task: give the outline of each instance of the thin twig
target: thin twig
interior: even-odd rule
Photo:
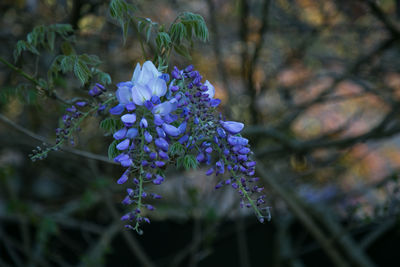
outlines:
[[[26,135],[42,143],[48,144],[51,142],[49,142],[43,137],[34,133],[10,120],[6,117],[4,115],[0,114],[0,121],[1,121],[9,126]],[[106,157],[94,154],[89,152],[76,149],[64,146],[60,149],[63,151],[83,157],[111,164],[118,164],[113,161],[110,160]]]
[[[67,105],[71,104],[69,103],[57,95],[54,91],[50,91],[49,89],[45,88],[43,88],[39,81],[35,78],[14,65],[2,57],[0,55],[0,62],[1,62],[14,71],[15,71],[32,83],[36,86],[35,88],[40,92],[45,92],[47,96],[51,98],[59,101],[66,105]]]

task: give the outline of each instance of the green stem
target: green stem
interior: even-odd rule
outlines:
[[[1,62],[14,71],[18,73],[26,79],[33,83],[39,91],[43,91],[47,94],[46,95],[54,99],[58,100],[63,103],[67,105],[69,105],[69,103],[62,99],[53,92],[52,92],[47,88],[43,88],[39,81],[35,78],[22,70],[22,69],[17,67],[2,57],[0,55],[0,62]]]
[[[52,150],[58,150],[64,143],[66,139],[67,141],[80,125],[84,119],[88,117],[91,113],[95,112],[98,108],[98,106],[95,106],[86,112],[74,123],[72,128],[70,129],[68,134],[64,136],[63,137],[60,141],[60,142],[50,148],[47,149],[42,152],[32,156],[31,159],[32,160],[40,159]],[[111,97],[101,104],[107,104],[115,100],[115,97]]]
[[[38,81],[33,77],[25,72],[21,69],[17,67],[0,56],[0,62],[1,62],[13,70],[17,72],[25,78],[33,83],[38,86],[41,87]]]
[[[143,152],[141,152],[140,155],[140,160],[139,165],[140,163],[139,182],[139,192],[137,205],[137,209],[140,210],[141,208],[142,202],[141,204],[142,199],[143,187],[143,167],[141,163],[143,158]],[[135,230],[139,233],[141,233],[141,231],[139,228],[139,220],[137,220],[141,217],[140,213],[137,214],[136,223],[134,229]],[[141,148],[143,148],[144,144],[144,135],[143,130],[144,129],[140,128],[141,140]]]
[[[240,180],[236,177],[236,173],[235,173],[232,168],[231,171],[230,171],[235,181],[238,185],[244,196],[248,201],[254,210],[259,219],[265,217],[263,216],[258,208],[251,197],[250,197],[248,193],[243,186]],[[229,163],[225,156],[226,155],[222,156],[222,157],[224,161],[225,165],[228,165]],[[222,154],[221,152],[220,150],[220,154]]]

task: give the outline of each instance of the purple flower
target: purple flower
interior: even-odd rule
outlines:
[[[206,81],[204,84],[206,87],[207,85],[208,90],[204,93],[207,94],[210,99],[212,99],[214,97],[215,93],[215,89],[211,83],[207,80]]]
[[[161,117],[161,115],[157,114],[155,114],[154,117],[154,124],[158,126],[161,126],[164,122],[164,121]]]
[[[125,107],[129,112],[130,112],[136,109],[136,107],[134,103],[130,102],[126,104]]]
[[[222,187],[223,185],[221,182],[219,183],[215,186],[215,189],[218,189]]]
[[[167,91],[166,81],[161,78],[155,78],[151,80],[150,80],[147,85],[150,89],[153,96],[157,96],[160,97],[165,95]]]
[[[175,86],[170,86],[170,91],[173,92],[177,92],[179,90],[179,86],[173,85]]]
[[[121,217],[121,221],[125,221],[130,219],[130,213],[129,213],[125,214],[125,215]]]
[[[99,87],[95,86],[90,90],[89,91],[89,95],[92,95],[90,96],[95,97],[101,95],[103,92]]]
[[[250,153],[250,149],[248,147],[245,147],[241,148],[238,152],[241,154],[246,154]]]
[[[169,157],[167,153],[161,150],[158,152],[160,158],[163,159],[169,159]]]
[[[158,114],[162,116],[167,116],[165,115],[169,114],[177,109],[177,100],[174,98],[170,100],[162,103],[155,106],[152,111],[154,114]]]
[[[126,114],[121,117],[122,123],[123,121],[125,125],[129,127],[133,125],[133,124],[136,120],[136,115],[134,114]]]
[[[233,146],[238,145],[244,146],[248,144],[248,139],[242,137],[236,136],[229,136],[228,139],[227,138],[229,144]]]
[[[148,131],[145,131],[144,133],[144,137],[147,143],[150,143],[153,139],[151,135]]]
[[[129,147],[130,141],[129,139],[126,139],[124,140],[117,145],[116,148],[119,150],[125,150]]]
[[[79,101],[75,103],[78,107],[85,107],[87,104],[87,102],[83,101]]]
[[[113,134],[114,139],[118,140],[122,139],[126,136],[127,132],[127,128],[124,127]]]
[[[220,121],[220,123],[225,130],[232,134],[236,134],[240,132],[244,127],[244,124],[239,122],[232,121],[228,121],[224,122],[225,121]]]
[[[155,152],[151,152],[149,155],[150,160],[154,160],[156,157],[157,156]]]
[[[158,175],[157,174],[156,179],[153,180],[153,183],[157,185],[160,185],[164,180],[164,178],[162,176]]]
[[[131,82],[123,82],[118,84],[117,83],[118,90],[117,88],[116,94],[117,100],[118,100],[120,104],[127,104],[132,101],[132,91],[133,83]]]
[[[174,69],[171,73],[171,75],[173,78],[178,80],[182,78],[181,77],[179,70],[178,71],[177,67],[174,67]]]
[[[153,211],[155,209],[152,205],[148,204],[147,206],[146,204],[146,208],[151,211]]]
[[[155,141],[155,145],[166,152],[168,151],[169,144],[168,143],[164,138],[157,138]]]
[[[222,128],[218,127],[217,129],[217,133],[221,138],[225,138],[226,137],[226,133]],[[229,143],[229,138],[228,141]]]
[[[161,161],[155,161],[156,166],[160,168],[161,167],[165,166],[165,162]]]
[[[212,168],[211,168],[207,170],[206,175],[209,176],[213,174],[214,173],[214,169]]]
[[[181,137],[178,141],[179,143],[183,144],[188,141],[189,137],[189,136],[190,135],[186,134],[185,135]]]
[[[142,68],[138,62],[135,69],[131,80],[135,85],[138,84],[144,85],[148,84],[151,80],[156,79],[158,79],[161,75],[161,74],[154,65],[151,61],[147,61],[143,64]]]
[[[138,134],[138,130],[135,128],[131,128],[127,131],[126,136],[126,137],[130,139],[134,139]]]
[[[201,163],[205,161],[206,159],[205,155],[203,154],[205,153],[199,153],[196,158],[199,163]]]
[[[156,127],[156,131],[159,137],[164,138],[166,137],[166,134],[162,128],[158,127]]]
[[[210,102],[210,106],[213,107],[217,107],[221,102],[221,100],[219,99],[212,99]]]
[[[117,183],[119,184],[123,184],[128,180],[128,176],[124,173],[118,180]]]
[[[185,120],[184,122],[179,125],[178,128],[180,132],[180,134],[184,133],[186,131],[187,123]]]
[[[142,86],[144,85],[136,84],[132,89],[132,101],[137,105],[142,105],[147,101],[151,99],[152,92],[151,91],[147,86]]]
[[[162,126],[162,128],[165,132],[167,134],[171,136],[176,137],[179,135],[180,135],[180,130],[177,128],[175,126],[164,123]]]
[[[109,110],[110,114],[115,115],[120,115],[124,110],[124,104],[118,104],[118,105],[114,107]]]
[[[123,153],[119,155],[114,158],[114,161],[117,162],[122,162],[120,161],[129,159],[129,155]]]
[[[73,105],[65,110],[68,112],[69,112],[73,113],[77,111],[76,107]]]
[[[121,160],[120,163],[123,167],[130,167],[133,163],[132,159],[128,158],[128,159]]]

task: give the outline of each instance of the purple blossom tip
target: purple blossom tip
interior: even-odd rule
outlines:
[[[160,185],[164,180],[164,178],[162,176],[158,175],[157,174],[156,179],[153,180],[153,183],[157,185]]]
[[[151,134],[147,131],[144,132],[144,137],[147,143],[148,143],[152,142],[153,138]]]
[[[138,134],[138,130],[135,128],[129,128],[131,129],[127,130],[126,137],[130,139],[134,139]]]
[[[125,174],[124,174],[118,179],[117,183],[119,184],[123,184],[128,180],[128,176]]]
[[[140,127],[143,128],[147,128],[148,127],[148,123],[145,117],[143,117],[140,122]]]
[[[85,107],[87,104],[87,102],[83,101],[79,101],[74,104],[77,105],[79,107]]]
[[[136,105],[134,103],[130,102],[126,104],[125,107],[129,112],[130,112],[136,109]]]
[[[129,139],[126,139],[124,140],[117,145],[116,148],[121,151],[124,150],[125,150],[129,147],[130,141]]]
[[[113,134],[114,139],[119,140],[125,138],[125,137],[127,133],[127,128],[124,127]]]
[[[164,166],[165,166],[165,162],[161,161],[155,161],[156,166],[160,168]]]
[[[168,134],[169,136],[178,137],[176,136],[180,135],[180,130],[177,128],[175,126],[164,123],[162,126],[162,128],[166,134]]]
[[[163,138],[157,138],[155,141],[155,145],[159,148],[166,152],[168,151],[169,145],[167,141]]]
[[[229,144],[233,146],[238,145],[244,146],[248,144],[248,139],[238,136],[229,136],[228,139],[227,138]]]
[[[244,127],[244,124],[239,122],[231,121],[220,121],[220,123],[224,129],[230,133],[231,134],[236,134],[240,132],[241,132]]]
[[[116,106],[112,107],[109,111],[110,114],[115,115],[120,115],[124,110],[124,106],[123,104],[119,104]]]
[[[136,115],[134,114],[126,114],[121,117],[122,123],[123,121],[125,125],[129,127],[129,126],[133,125],[133,124],[136,120]]]

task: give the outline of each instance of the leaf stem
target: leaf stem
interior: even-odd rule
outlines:
[[[18,73],[26,79],[28,80],[35,85],[37,90],[40,91],[44,91],[48,97],[55,99],[61,102],[66,105],[69,105],[69,103],[63,99],[58,96],[55,92],[51,92],[48,88],[44,88],[40,82],[35,78],[24,71],[20,68],[16,67],[16,66],[0,56],[0,62],[4,64],[8,67],[14,71]]]

